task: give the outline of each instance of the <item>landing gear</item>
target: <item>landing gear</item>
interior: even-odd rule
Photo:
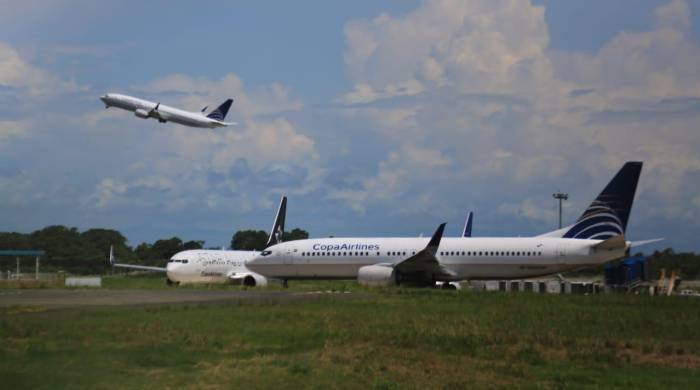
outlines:
[[[167,286],[171,286],[175,283],[173,281],[168,278],[166,278],[166,284]]]
[[[288,281],[287,279],[283,279],[282,284],[283,288],[288,288]]]
[[[456,290],[457,288],[456,286],[451,283],[447,282],[446,282],[442,284],[442,289],[447,290]]]

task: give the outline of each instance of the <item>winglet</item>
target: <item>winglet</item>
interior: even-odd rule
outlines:
[[[462,237],[471,237],[472,235],[472,231],[473,213],[471,210],[468,214],[464,227]]]
[[[109,260],[111,265],[114,265],[115,260],[113,250],[113,245],[110,245]]]
[[[442,223],[437,229],[431,238],[428,244],[425,249],[425,250],[433,255],[437,254],[436,253],[442,237],[446,223]]]
[[[283,235],[286,216],[286,212],[287,196],[282,196],[279,207],[267,242],[265,248],[282,242]]]

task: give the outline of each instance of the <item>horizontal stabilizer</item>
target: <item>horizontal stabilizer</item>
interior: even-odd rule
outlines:
[[[592,246],[596,250],[613,250],[622,249],[626,248],[626,242],[624,236],[620,235],[616,235],[598,243]]]
[[[630,247],[636,247],[653,243],[658,242],[665,240],[665,238],[655,238],[657,239],[652,239],[636,241],[632,241],[630,244]]]

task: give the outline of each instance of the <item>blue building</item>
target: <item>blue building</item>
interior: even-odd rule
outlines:
[[[604,270],[605,274],[605,284],[612,286],[624,286],[628,287],[643,281],[647,281],[649,276],[649,262],[647,257],[641,256],[637,256],[628,258],[620,262],[606,265]]]

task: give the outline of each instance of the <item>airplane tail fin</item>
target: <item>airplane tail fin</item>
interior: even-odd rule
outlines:
[[[287,200],[286,196],[283,196],[280,203],[273,226],[270,232],[270,235],[267,242],[265,248],[282,242],[283,237],[286,214],[286,208]]]
[[[473,213],[471,210],[468,214],[464,227],[462,237],[471,237],[472,235],[472,231]]]
[[[223,121],[225,118],[233,102],[233,99],[227,99],[226,101],[209,114],[207,116],[208,118],[213,119],[219,121]]]
[[[583,213],[576,222],[562,237],[566,238],[606,240],[615,236],[624,236],[642,167],[642,162],[626,162],[605,188]]]

